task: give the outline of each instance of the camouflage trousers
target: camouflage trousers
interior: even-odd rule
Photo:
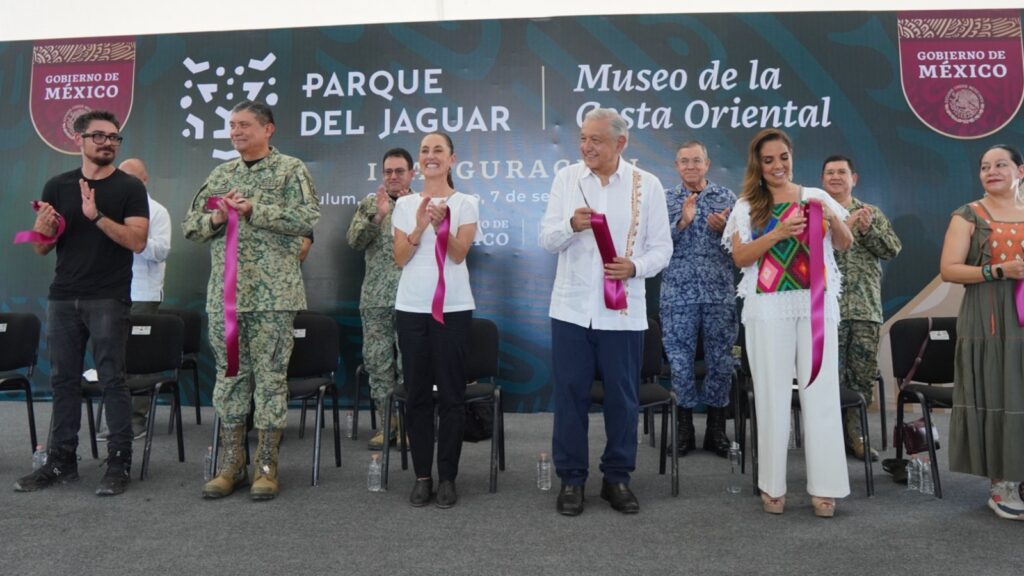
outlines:
[[[396,312],[394,308],[374,307],[360,309],[363,333],[363,364],[369,379],[371,395],[378,407],[382,411],[388,395],[402,382],[402,370],[396,354],[396,335],[395,320]]]
[[[840,386],[859,393],[867,404],[871,404],[876,375],[878,371],[877,356],[879,341],[880,324],[871,321],[851,320],[842,320],[838,328],[839,343],[839,360]]]
[[[664,347],[671,366],[672,385],[679,407],[692,408],[701,403],[711,407],[723,407],[729,405],[733,369],[735,362],[731,354],[737,335],[738,326],[735,307],[730,304],[672,304],[663,302],[660,310]],[[706,374],[699,389],[696,384],[694,367],[698,338],[701,334],[703,338]]]
[[[236,377],[224,377],[227,363],[223,313],[209,313],[209,338],[216,362],[217,373],[213,395],[213,404],[223,423],[231,425],[244,424],[249,411],[251,398],[254,404],[254,423],[256,428],[267,430],[284,428],[286,423],[288,394],[286,378],[288,365],[294,344],[293,335],[294,311],[262,311],[238,313],[239,341],[239,371]]]

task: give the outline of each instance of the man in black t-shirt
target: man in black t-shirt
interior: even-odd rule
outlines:
[[[53,399],[51,433],[47,464],[15,482],[15,491],[32,491],[77,478],[77,449],[81,415],[81,377],[87,342],[91,339],[99,382],[103,388],[109,431],[107,470],[96,492],[99,496],[123,493],[130,479],[132,440],[130,395],[125,382],[125,351],[128,334],[133,252],[141,252],[146,246],[149,216],[147,195],[143,183],[115,168],[116,153],[121,141],[120,124],[112,113],[97,110],[84,113],[74,123],[75,139],[81,150],[82,168],[52,177],[45,185],[33,230],[49,238],[56,234],[61,217],[66,226],[62,235],[53,243],[35,242],[34,251],[42,256],[57,248],[56,274],[50,287],[46,334],[50,358]]]

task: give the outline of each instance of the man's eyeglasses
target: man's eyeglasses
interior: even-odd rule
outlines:
[[[398,169],[385,169],[383,172],[385,176],[389,177],[394,175],[400,177],[404,176],[408,171],[407,169],[402,168]]]
[[[124,138],[118,134],[109,134],[101,132],[93,132],[89,133],[82,133],[81,136],[83,139],[90,138],[92,142],[98,145],[102,145],[109,140],[113,145],[120,145],[123,141]]]

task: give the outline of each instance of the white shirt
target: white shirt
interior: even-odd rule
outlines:
[[[549,312],[550,317],[581,326],[602,330],[645,330],[647,326],[645,279],[657,275],[670,261],[673,247],[663,186],[656,176],[633,166],[620,158],[618,168],[604,187],[599,179],[582,161],[559,171],[552,185],[549,202],[540,229],[540,245],[546,250],[559,256]],[[605,215],[617,255],[625,256],[631,220],[634,212],[632,204],[633,172],[641,174],[640,194],[636,208],[637,224],[631,259],[636,269],[636,277],[625,280],[627,308],[621,311],[609,309],[605,306],[603,284],[603,263],[592,229],[574,233],[569,222],[577,208],[588,206]]]
[[[417,313],[430,313],[438,278],[438,268],[435,255],[436,235],[433,226],[427,226],[421,236],[419,245],[403,268],[398,287],[395,308],[401,311]],[[466,259],[457,264],[447,257],[444,266],[445,289],[444,312],[456,312],[476,309],[471,289]],[[479,218],[478,199],[463,193],[456,192],[446,200],[450,211],[450,235],[455,236],[462,225],[478,223]],[[392,218],[393,228],[411,234],[416,228],[416,213],[423,198],[422,194],[412,194],[398,198]],[[439,198],[431,202],[440,202]]]
[[[745,299],[741,318],[745,322],[751,320],[807,318],[810,313],[810,291],[805,289],[761,294],[757,293],[757,279],[759,272],[759,260],[741,270],[742,278],[737,287],[737,296]],[[824,239],[824,255],[826,270],[825,319],[837,321],[840,317],[838,299],[841,292],[842,276],[834,257],[831,227]],[[722,236],[722,244],[731,254],[733,235],[738,233],[740,242],[746,244],[753,240],[750,215],[750,206],[746,200],[739,199],[731,212]],[[801,190],[801,200],[818,199],[840,219],[845,220],[849,215],[848,211],[821,189],[804,186]]]
[[[149,207],[149,223],[147,243],[143,251],[134,255],[133,267],[132,271],[131,298],[133,302],[162,302],[165,273],[165,263],[171,248],[171,223],[169,214],[165,207],[155,201],[152,197],[148,197]]]

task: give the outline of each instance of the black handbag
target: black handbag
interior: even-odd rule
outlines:
[[[472,402],[464,404],[465,410],[465,417],[463,435],[463,440],[471,442],[478,442],[492,438],[494,427],[493,404],[486,402]]]

